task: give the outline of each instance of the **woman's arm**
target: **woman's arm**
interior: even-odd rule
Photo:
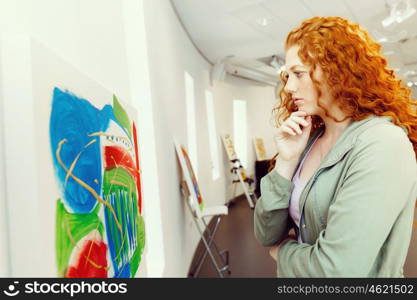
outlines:
[[[261,198],[256,202],[254,221],[254,227],[255,235],[259,242],[264,246],[271,246],[280,241],[287,236],[289,229],[294,226],[292,221],[288,214],[289,202],[294,185],[291,181],[292,175],[299,161],[300,156],[305,149],[309,139],[312,126],[311,116],[302,111],[295,111],[289,116],[278,129],[276,137],[277,147],[279,154],[274,170],[261,179]]]
[[[390,233],[394,223],[411,201],[415,201],[417,194],[417,172],[415,154],[411,144],[404,134],[399,134],[399,128],[386,127],[381,130],[368,134],[359,141],[353,154],[353,159],[342,187],[335,197],[333,204],[329,207],[327,228],[320,233],[315,245],[299,244],[293,241],[287,241],[280,246],[278,252],[277,272],[282,277],[368,277],[380,250]]]
[[[261,196],[256,203],[254,219],[254,226],[255,236],[260,243],[264,246],[271,246],[282,240],[288,235],[288,231],[292,228],[293,224],[288,214],[289,203],[294,184],[289,179],[278,173],[277,169],[275,169],[262,178],[261,183]]]

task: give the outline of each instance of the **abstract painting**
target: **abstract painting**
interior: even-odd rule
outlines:
[[[182,145],[176,144],[176,149],[177,153],[183,172],[186,183],[194,202],[197,203],[200,210],[204,210],[204,203],[197,181],[188,153]]]
[[[225,134],[227,135],[222,136],[224,146],[230,162],[233,160],[239,159],[238,158],[234,148],[234,144],[232,139],[230,135],[229,134]],[[244,168],[243,167],[239,169],[239,173],[241,174],[243,180],[246,180],[248,177]]]
[[[145,231],[142,213],[141,179],[138,150],[137,129],[133,118],[115,96],[99,106],[68,91],[55,87],[53,91],[49,128],[52,161],[61,197],[56,200],[56,220],[55,237],[57,273],[61,277],[135,277],[140,264],[145,243]]]
[[[234,148],[234,144],[232,139],[230,135],[229,134],[225,134],[227,135],[222,136],[223,141],[226,152],[230,161],[231,160],[237,159],[237,156]]]
[[[258,161],[266,160],[268,159],[265,147],[263,138],[255,137],[254,139],[254,143],[256,155]]]

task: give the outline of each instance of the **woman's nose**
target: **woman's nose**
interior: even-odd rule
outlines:
[[[296,87],[296,83],[290,78],[289,77],[285,85],[284,90],[287,93],[292,93],[296,92],[297,88]]]

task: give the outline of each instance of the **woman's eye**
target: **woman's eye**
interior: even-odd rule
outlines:
[[[295,75],[299,78],[305,73],[303,72],[294,72]]]

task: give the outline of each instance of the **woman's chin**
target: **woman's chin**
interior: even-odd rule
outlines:
[[[298,106],[298,111],[302,111],[306,113],[306,115],[311,115],[309,116],[317,115],[317,110],[313,108],[303,105],[299,105],[301,106]]]
[[[308,115],[312,114],[311,113],[311,111],[301,105],[299,106],[298,107],[298,111],[303,111],[304,112]]]

